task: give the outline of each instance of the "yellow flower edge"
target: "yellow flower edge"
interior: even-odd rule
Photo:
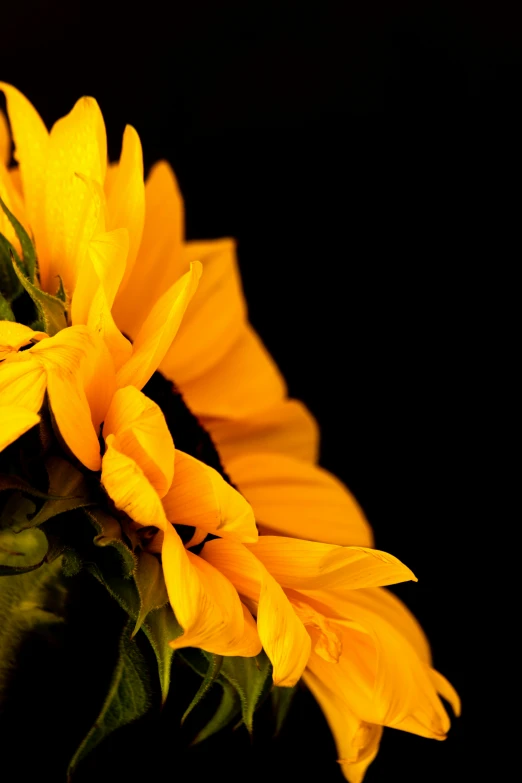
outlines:
[[[336,740],[340,764],[349,783],[359,783],[376,754],[384,725],[440,740],[445,738],[450,723],[439,694],[460,714],[459,698],[450,684],[432,668],[428,642],[413,616],[384,586],[416,578],[398,559],[374,549],[371,529],[355,499],[337,479],[317,465],[318,427],[302,403],[289,399],[283,377],[248,321],[233,240],[185,242],[182,199],[172,170],[165,161],[155,165],[144,182],[140,139],[132,126],[125,129],[120,162],[108,165],[105,126],[96,100],[84,97],[48,131],[35,109],[16,88],[0,82],[6,98],[12,139],[6,121],[0,119],[0,197],[33,239],[38,257],[38,286],[54,296],[62,280],[66,298],[68,325],[53,337],[11,321],[0,322],[0,446],[2,450],[38,423],[46,394],[65,447],[87,470],[97,472],[112,503],[138,526],[154,526],[158,531],[150,550],[160,552],[169,599],[183,632],[170,643],[176,649],[192,645],[220,655],[256,656],[263,647],[272,663],[274,684],[288,688],[303,677],[324,712]],[[157,369],[180,390],[188,407],[210,435],[236,491],[217,471],[176,448],[161,409],[141,391]],[[0,212],[0,232],[19,250],[18,237],[7,217]],[[196,528],[185,545],[178,533],[181,525]],[[12,141],[17,166],[10,167]]]

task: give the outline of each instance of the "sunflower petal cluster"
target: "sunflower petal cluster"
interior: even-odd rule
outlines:
[[[445,739],[450,721],[440,695],[459,713],[459,698],[445,678],[432,667],[429,645],[416,620],[386,586],[417,578],[398,558],[375,549],[371,529],[355,499],[339,480],[318,466],[318,425],[300,402],[289,398],[283,377],[248,321],[233,240],[185,241],[182,197],[168,163],[156,163],[145,180],[140,137],[130,125],[124,131],[120,161],[108,164],[105,124],[96,100],[84,97],[48,131],[33,105],[15,88],[2,82],[9,122],[0,117],[0,547],[0,576],[6,585],[58,564],[69,578],[87,569],[127,612],[131,624],[124,630],[122,656],[142,631],[154,649],[164,699],[168,691],[174,652],[194,667],[194,650],[213,675],[234,682],[234,667],[255,666],[260,681],[250,710],[273,688],[292,688],[302,680],[317,698],[334,735],[343,772],[350,783],[359,783],[378,749],[383,727],[389,726],[436,739]],[[182,416],[188,416],[201,438],[177,441]],[[209,442],[217,459],[205,459],[202,441]],[[156,379],[166,382],[167,396],[154,393]],[[173,398],[181,400],[178,413],[169,410]]]

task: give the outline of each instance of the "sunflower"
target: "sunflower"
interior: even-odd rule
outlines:
[[[49,132],[34,108],[15,87],[0,83],[6,98],[17,166],[11,166],[11,140],[7,123],[0,118],[0,224],[2,260],[0,342],[0,449],[6,450],[48,416],[66,460],[101,489],[96,501],[120,522],[133,544],[134,574],[157,567],[178,629],[168,639],[170,651],[196,647],[213,656],[252,658],[264,651],[270,662],[274,686],[293,687],[302,677],[322,708],[334,734],[344,775],[352,783],[359,783],[378,749],[383,725],[438,739],[445,738],[450,723],[438,693],[459,712],[458,698],[452,686],[432,668],[428,642],[412,615],[384,586],[415,578],[412,571],[391,555],[374,549],[371,529],[357,503],[340,481],[317,465],[318,427],[302,403],[289,399],[283,377],[248,321],[233,239],[193,243],[184,240],[183,202],[173,173],[165,161],[155,165],[144,182],[141,142],[134,128],[125,128],[119,163],[108,165],[104,120],[95,99],[83,98]],[[146,618],[142,610],[135,631]]]

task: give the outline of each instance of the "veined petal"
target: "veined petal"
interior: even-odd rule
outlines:
[[[255,542],[258,536],[253,512],[247,501],[212,468],[180,450],[176,450],[174,480],[168,493],[163,499],[163,504],[168,520],[173,523],[188,525],[218,536],[244,542]]]
[[[143,176],[143,159],[141,143],[138,135],[135,129],[128,125],[125,129],[120,160],[115,172],[107,201],[108,229],[124,228],[128,230],[129,242],[127,262],[121,285],[123,291],[131,274],[142,236],[145,216],[145,196]]]
[[[270,408],[248,418],[236,419],[202,417],[202,424],[209,433],[225,465],[235,458],[251,453],[278,453],[313,463],[318,461],[319,430],[315,419],[300,401],[292,399],[283,399]]]
[[[162,364],[168,368],[167,377],[176,378],[176,383],[181,384],[202,376],[212,367],[220,363],[238,340],[246,322],[247,314],[235,252],[235,242],[230,239],[208,242],[188,242],[183,249],[184,267],[197,260],[202,261],[203,275],[197,291],[188,307],[175,342]]]
[[[358,504],[343,484],[325,470],[281,454],[270,453],[244,455],[228,461],[226,468],[233,482],[252,505],[260,531],[267,534],[278,534],[309,540],[342,545],[357,545],[371,547],[373,542],[371,530]]]
[[[119,387],[133,385],[140,390],[150,378],[163,359],[176,334],[187,306],[197,287],[201,273],[201,265],[196,261],[187,273],[160,297],[140,329],[133,346],[133,354],[131,358],[118,372],[117,379]]]
[[[173,171],[166,161],[161,161],[153,166],[145,184],[145,219],[141,244],[138,251],[138,255],[124,288],[121,289],[114,303],[113,313],[117,324],[124,333],[135,339],[145,319],[153,306],[163,293],[173,285],[190,266],[181,256],[184,226],[183,203]],[[109,179],[109,199],[115,186],[117,167]]]
[[[0,452],[39,422],[40,416],[33,411],[19,406],[7,405],[0,405]]]
[[[241,328],[239,336],[225,356],[202,375],[188,380],[175,379],[173,373],[176,368],[170,365],[170,359],[160,366],[161,372],[168,378],[175,381],[192,411],[198,416],[213,417],[222,417],[231,419],[249,417],[275,405],[286,396],[286,384],[276,365],[258,336],[249,324],[245,323]]]
[[[215,539],[205,544],[200,555],[229,579],[242,596],[257,603],[257,624],[259,636],[266,652],[273,665],[273,680],[275,685],[291,687],[299,680],[309,658],[311,646],[310,638],[282,589],[250,551],[243,545],[234,541],[222,539]]]
[[[49,140],[49,134],[42,120],[30,102],[17,89],[0,81],[0,90],[4,91],[15,147],[15,158],[19,163],[27,215],[37,247],[42,286],[47,277],[47,266],[48,260],[45,237],[44,214],[44,199],[47,155]]]
[[[103,431],[105,439],[112,434],[116,436],[116,444],[119,451],[131,458],[137,463],[159,496],[163,497],[168,491],[174,477],[174,444],[163,414],[159,406],[134,387],[130,386],[116,390],[105,419]]]
[[[107,163],[107,148],[104,121],[97,102],[92,98],[84,97],[77,102],[70,113],[55,123],[50,133],[46,175],[45,204],[45,219],[49,259],[49,280],[61,274],[66,290],[73,292],[81,261],[75,253],[93,194],[86,181],[90,179],[102,187]]]
[[[340,763],[343,774],[350,783],[362,783],[366,770],[377,754],[382,733],[382,727],[366,723],[356,716],[342,697],[342,690],[338,690],[338,682],[323,681],[308,670],[304,674],[304,680],[319,704],[327,720],[335,740]],[[331,672],[335,672],[336,666],[330,666]]]
[[[118,509],[125,513],[140,525],[157,527],[164,531],[171,527],[167,521],[164,513],[160,498],[140,467],[133,459],[117,449],[117,442],[114,435],[108,435],[105,440],[106,450],[102,460],[102,469],[101,482]]]
[[[252,620],[231,583],[213,566],[201,558],[186,550],[176,531],[170,524],[165,531],[162,553],[163,569],[171,606],[185,633],[169,643],[175,649],[190,646],[201,648],[219,655],[257,655],[262,646],[257,640]]]
[[[29,327],[16,322],[6,321],[0,321],[0,360],[3,360],[9,353],[18,352],[20,348],[33,342],[36,342],[48,337],[45,332],[35,331]]]
[[[0,402],[2,406],[21,406],[35,413],[39,411],[43,403],[46,387],[46,376],[44,368],[29,356],[22,361],[6,361],[0,364]]]
[[[279,584],[286,588],[305,589],[332,588],[340,586],[347,589],[355,589],[387,585],[410,580],[417,581],[412,571],[393,556],[381,551],[362,547],[344,547],[279,536],[261,536],[258,541],[248,547],[265,566]]]
[[[11,139],[8,124],[4,112],[0,110],[0,162],[7,166],[10,160],[11,154]]]

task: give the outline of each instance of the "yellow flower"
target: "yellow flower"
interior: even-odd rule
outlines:
[[[0,449],[36,425],[46,390],[58,430],[68,448],[90,470],[101,471],[101,482],[115,507],[140,527],[158,529],[149,551],[160,552],[167,591],[183,633],[170,643],[176,649],[191,645],[219,655],[256,656],[263,647],[272,663],[274,684],[291,687],[303,676],[325,713],[335,737],[344,774],[351,783],[359,783],[377,751],[383,725],[443,739],[450,724],[437,692],[459,712],[458,697],[450,684],[431,667],[429,647],[421,629],[405,607],[382,587],[416,577],[393,556],[374,550],[372,532],[356,501],[337,479],[317,466],[318,429],[304,405],[288,398],[284,379],[249,323],[232,240],[184,242],[183,203],[171,168],[163,161],[154,166],[145,184],[139,137],[127,126],[119,164],[107,166],[105,128],[100,110],[93,98],[84,98],[48,132],[34,108],[14,87],[0,83],[5,93],[19,168],[7,169],[10,147],[6,126],[0,122],[0,198],[35,238],[41,288],[55,295],[61,278],[66,292],[70,325],[52,337],[11,322],[0,322]],[[241,494],[211,467],[176,448],[161,409],[141,391],[157,368],[180,389],[186,404],[212,438],[228,476]],[[9,221],[0,212],[0,231],[17,247],[18,240]],[[179,533],[191,530],[185,545]]]

